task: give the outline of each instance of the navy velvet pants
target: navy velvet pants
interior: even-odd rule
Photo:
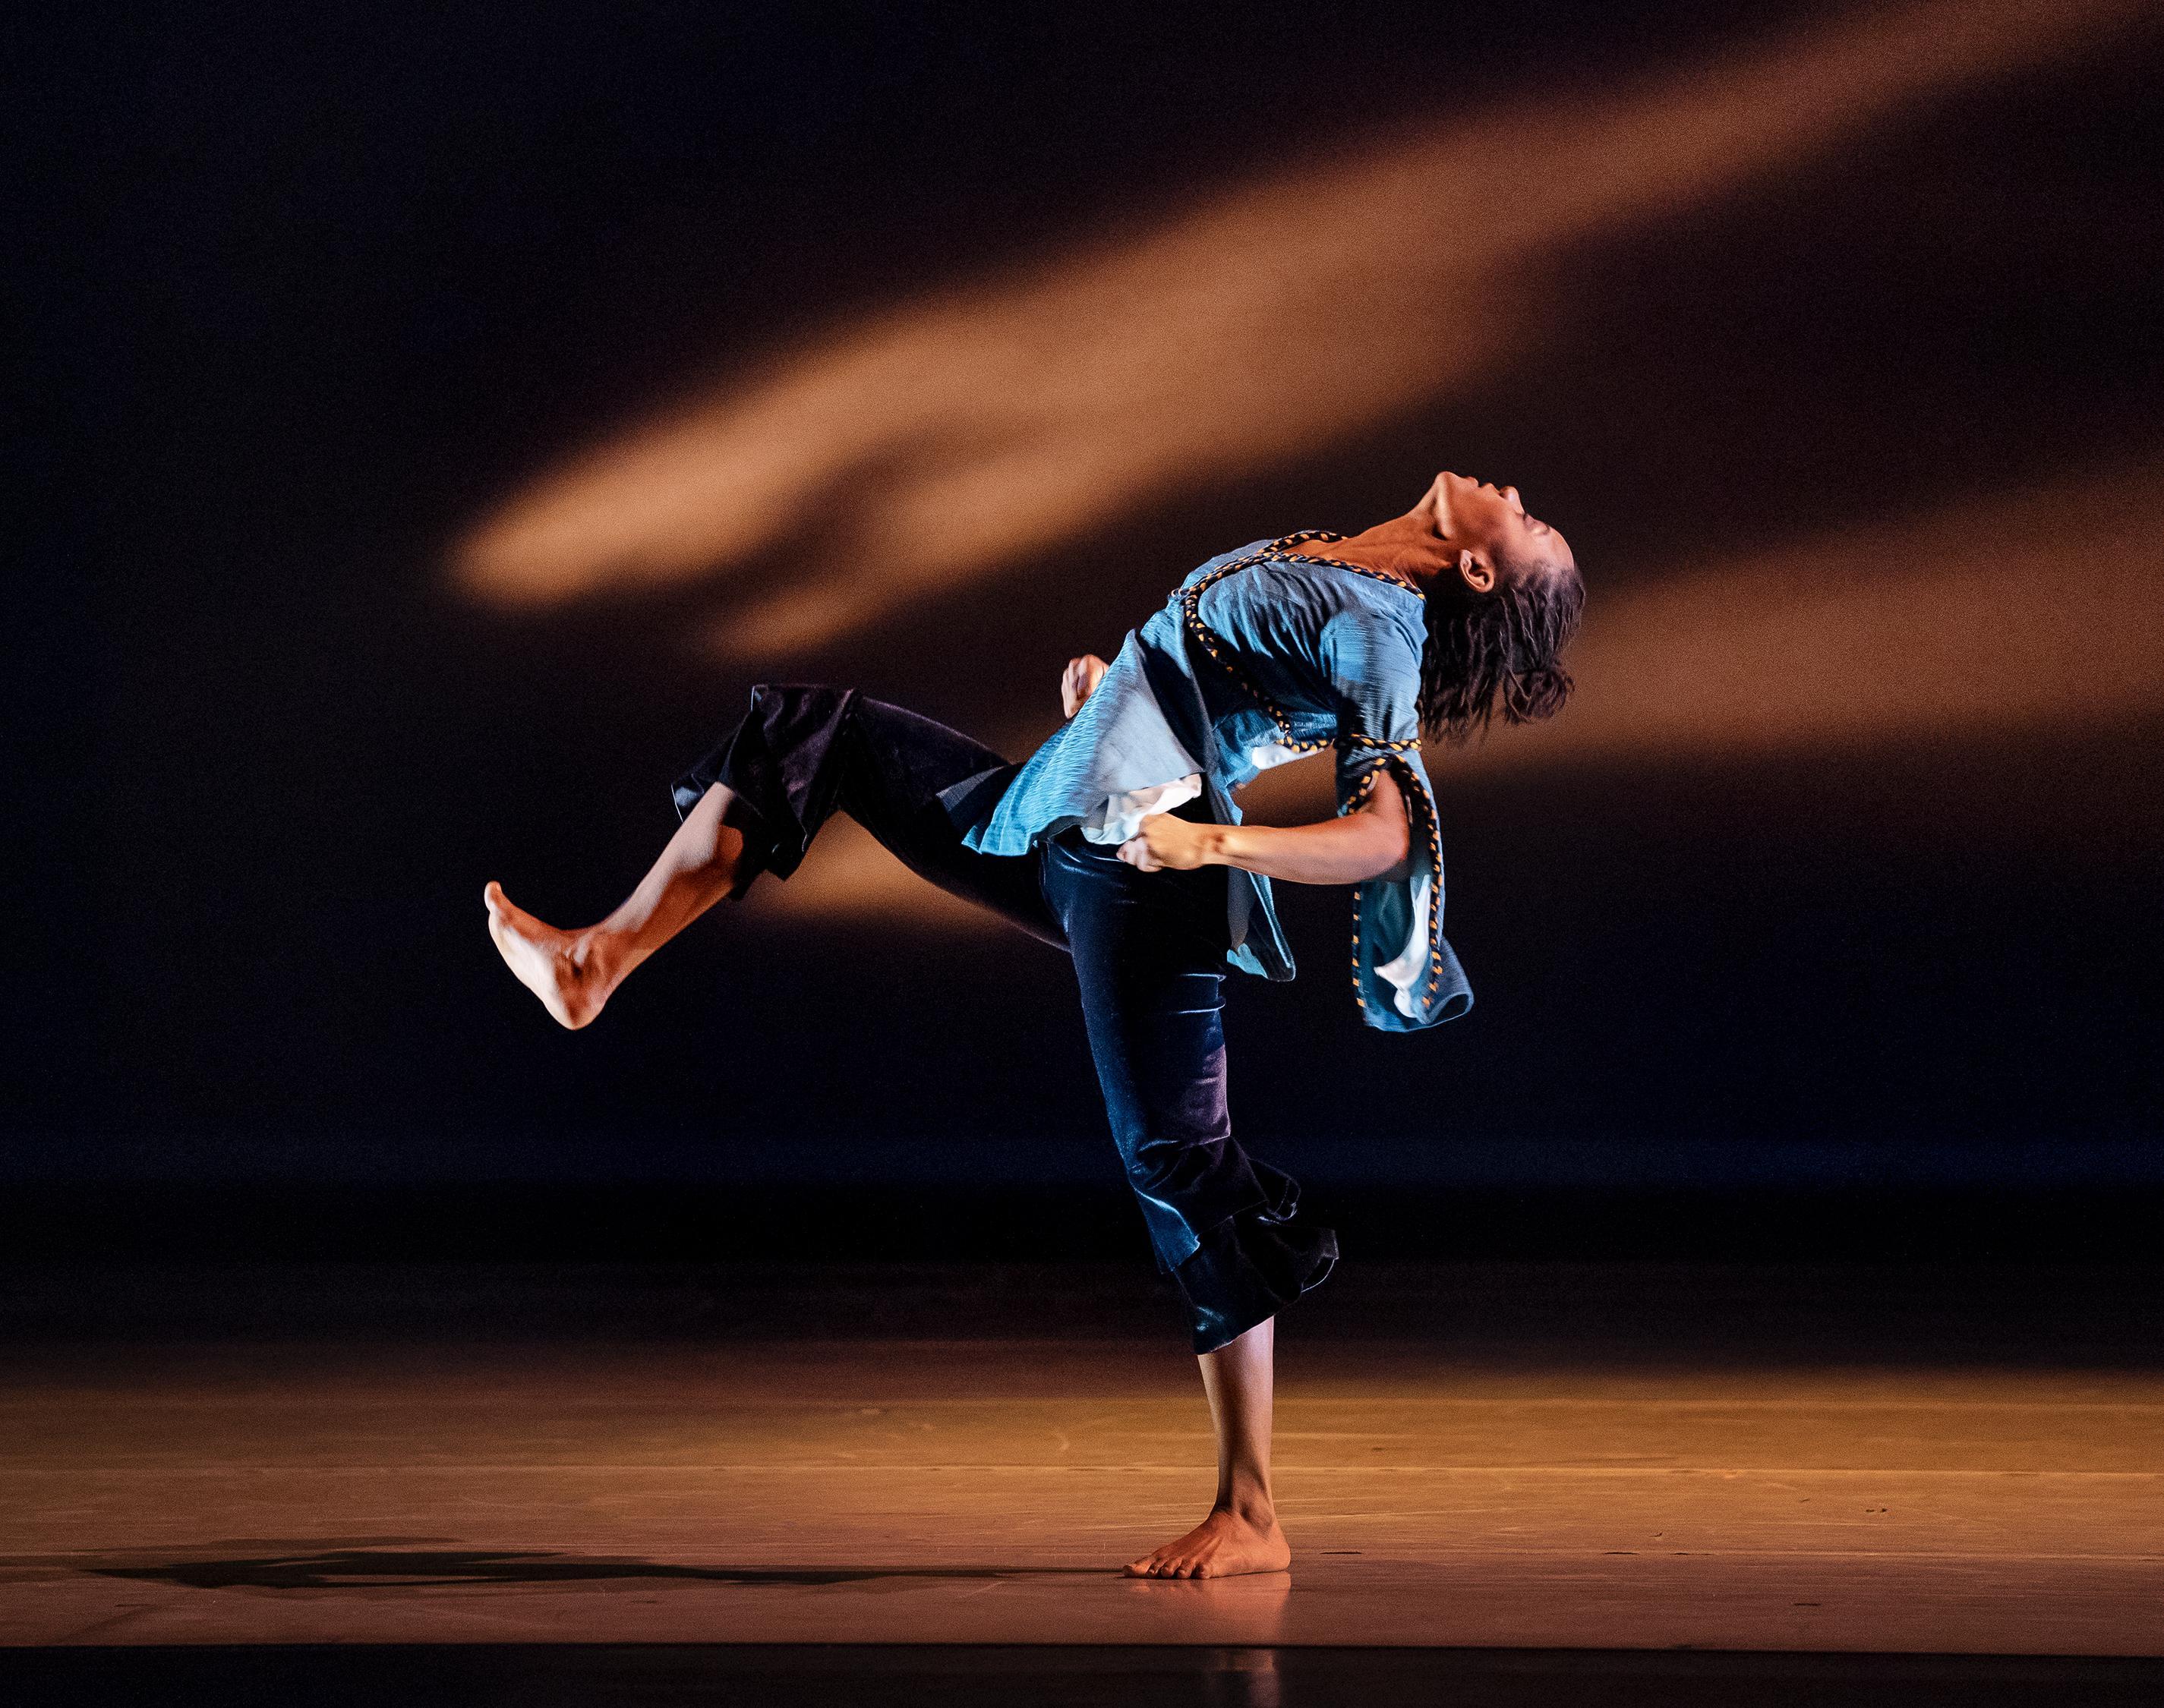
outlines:
[[[1297,1221],[1298,1182],[1247,1155],[1230,1131],[1222,1015],[1227,931],[1224,868],[1144,873],[1070,830],[1023,857],[988,856],[967,848],[938,792],[1004,763],[999,755],[941,724],[849,690],[807,684],[763,684],[753,690],[750,714],[672,789],[680,817],[720,782],[738,798],[730,819],[747,835],[747,861],[736,893],[761,869],[786,878],[829,814],[843,810],[915,872],[1072,955],[1089,1039],[1116,1146],[1160,1266],[1179,1288],[1197,1353],[1221,1347],[1323,1280],[1337,1258],[1334,1233]]]

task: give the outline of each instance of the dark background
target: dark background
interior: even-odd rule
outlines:
[[[1601,610],[1685,567],[2155,453],[2158,32],[2142,29],[1953,92],[1718,197],[1645,219],[1568,269],[1571,330],[1284,467],[1226,469],[875,626],[785,658],[720,662],[701,647],[698,585],[511,610],[472,595],[448,566],[464,532],[560,459],[776,350],[1388,124],[1546,95],[1560,107],[1831,13],[1799,5],[571,7],[77,8],[39,22],[10,103],[28,202],[16,276],[30,312],[18,481],[32,515],[17,645],[19,895],[1,1171],[18,1242],[574,1250],[1133,1246],[1066,969],[1053,951],[938,916],[802,917],[759,898],[699,924],[580,1035],[559,1033],[504,973],[483,931],[483,880],[566,925],[612,906],[675,825],[666,790],[768,675],[852,682],[999,741],[1050,725],[1063,660],[1114,647],[1189,566],[1226,546],[1298,526],[1360,527],[1405,506],[1441,465],[1513,482],[1572,538]],[[1234,1113],[1247,1140],[1399,1249],[1841,1242],[2141,1240],[2164,1178],[2156,1045],[2159,696],[2089,717],[1852,733],[1778,748],[1601,751],[1439,772],[1455,942],[1479,996],[1468,1019],[1413,1038],[1364,1033],[1342,980],[1342,895],[1280,888],[1304,977],[1233,988]],[[2154,623],[2157,563],[2067,557],[2051,574],[2124,586],[2130,621]],[[999,1192],[1069,1207],[1041,1233],[993,1225]]]

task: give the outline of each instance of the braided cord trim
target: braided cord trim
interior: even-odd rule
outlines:
[[[1441,894],[1442,865],[1438,815],[1433,799],[1408,763],[1393,754],[1364,774],[1347,800],[1343,812],[1356,810],[1373,794],[1381,773],[1387,768],[1396,773],[1416,835],[1426,842],[1431,884],[1428,919],[1428,972],[1421,990],[1423,1004],[1432,1004],[1443,967]],[[1363,971],[1359,923],[1366,887],[1363,883],[1353,889],[1354,925],[1352,949],[1352,973],[1356,1000],[1364,1013],[1368,1007]]]
[[[1295,752],[1317,752],[1331,747],[1396,753],[1418,748],[1418,737],[1390,742],[1359,733],[1342,733],[1329,738],[1293,740],[1290,715],[1264,694],[1237,662],[1230,646],[1203,621],[1199,609],[1200,595],[1216,582],[1240,570],[1268,562],[1299,561],[1318,563],[1402,588],[1410,585],[1397,578],[1337,558],[1297,552],[1292,548],[1310,542],[1335,542],[1346,537],[1330,530],[1305,530],[1285,535],[1255,552],[1224,564],[1181,590],[1184,624],[1205,651],[1269,717],[1279,730],[1280,745]],[[1425,597],[1416,587],[1411,589],[1416,596]]]
[[[1442,970],[1439,815],[1431,795],[1401,755],[1420,748],[1418,736],[1389,741],[1356,732],[1302,741],[1292,740],[1290,716],[1260,689],[1240,666],[1231,648],[1200,616],[1200,593],[1230,574],[1266,562],[1294,560],[1320,563],[1401,587],[1409,585],[1397,578],[1339,559],[1293,550],[1306,542],[1341,541],[1345,536],[1328,530],[1308,530],[1284,536],[1258,551],[1227,563],[1182,590],[1184,626],[1205,651],[1279,728],[1282,745],[1295,752],[1310,752],[1332,747],[1382,756],[1382,762],[1364,773],[1340,809],[1340,816],[1358,809],[1371,795],[1385,768],[1397,773],[1415,830],[1425,841],[1432,878],[1428,921],[1428,972],[1422,992],[1424,1003],[1432,1003]],[[1366,885],[1354,887],[1352,967],[1356,998],[1364,1013],[1368,1005],[1363,976],[1359,918]]]

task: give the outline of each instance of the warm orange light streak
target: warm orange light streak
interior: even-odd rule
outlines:
[[[1530,96],[1463,120],[1393,126],[1382,139],[1254,181],[1115,241],[1081,243],[1046,260],[893,307],[778,356],[714,396],[579,457],[480,525],[456,552],[458,579],[476,597],[512,607],[715,575],[771,552],[801,577],[780,593],[725,604],[712,638],[733,658],[781,656],[852,631],[926,594],[1016,566],[1189,485],[1276,467],[1449,393],[1561,323],[1572,281],[1556,275],[1564,245],[1702,202],[1968,85],[2094,48],[2146,10],[2132,0],[1914,0],[1829,18],[1673,74],[1548,105]]]
[[[2028,727],[2080,732],[2164,715],[2164,580],[2156,542],[2157,518],[2164,516],[2164,455],[2134,465],[1787,543],[1752,558],[1689,564],[1637,590],[1610,594],[1594,586],[1585,630],[1568,658],[1579,688],[1563,715],[1546,725],[1495,728],[1484,743],[1426,755],[1447,796],[1452,777],[1510,768],[1629,762],[1649,765],[1947,736],[1968,740]],[[941,928],[984,917],[933,893],[854,827],[830,849],[821,844],[791,885],[769,891],[768,903],[793,913],[905,918]],[[1329,767],[1314,760],[1264,774],[1244,804],[1268,820],[1298,821],[1331,811]],[[1057,719],[1053,686],[1047,683],[1048,731]]]
[[[844,920],[866,919],[906,923],[927,930],[1010,929],[992,915],[934,887],[919,878],[888,853],[854,820],[838,815],[824,824],[799,869],[784,883],[764,878],[756,883],[744,904],[755,912],[769,909],[796,919]]]
[[[1957,506],[1904,521],[1878,522],[1783,547],[1751,560],[1689,565],[1640,591],[1599,597],[1568,660],[1580,687],[1564,714],[1548,724],[1505,731],[1444,764],[1475,768],[1612,759],[1652,760],[1943,736],[1978,737],[2029,726],[2076,732],[2164,713],[2164,580],[2156,537],[2164,503],[2162,459]]]

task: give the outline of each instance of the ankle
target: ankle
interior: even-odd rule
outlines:
[[[633,965],[633,946],[627,935],[604,925],[595,926],[577,935],[570,947],[570,958],[583,982],[606,993],[619,982]]]
[[[1267,1488],[1237,1488],[1228,1494],[1221,1495],[1216,1502],[1216,1510],[1225,1512],[1257,1530],[1268,1532],[1276,1522],[1274,1501]]]

